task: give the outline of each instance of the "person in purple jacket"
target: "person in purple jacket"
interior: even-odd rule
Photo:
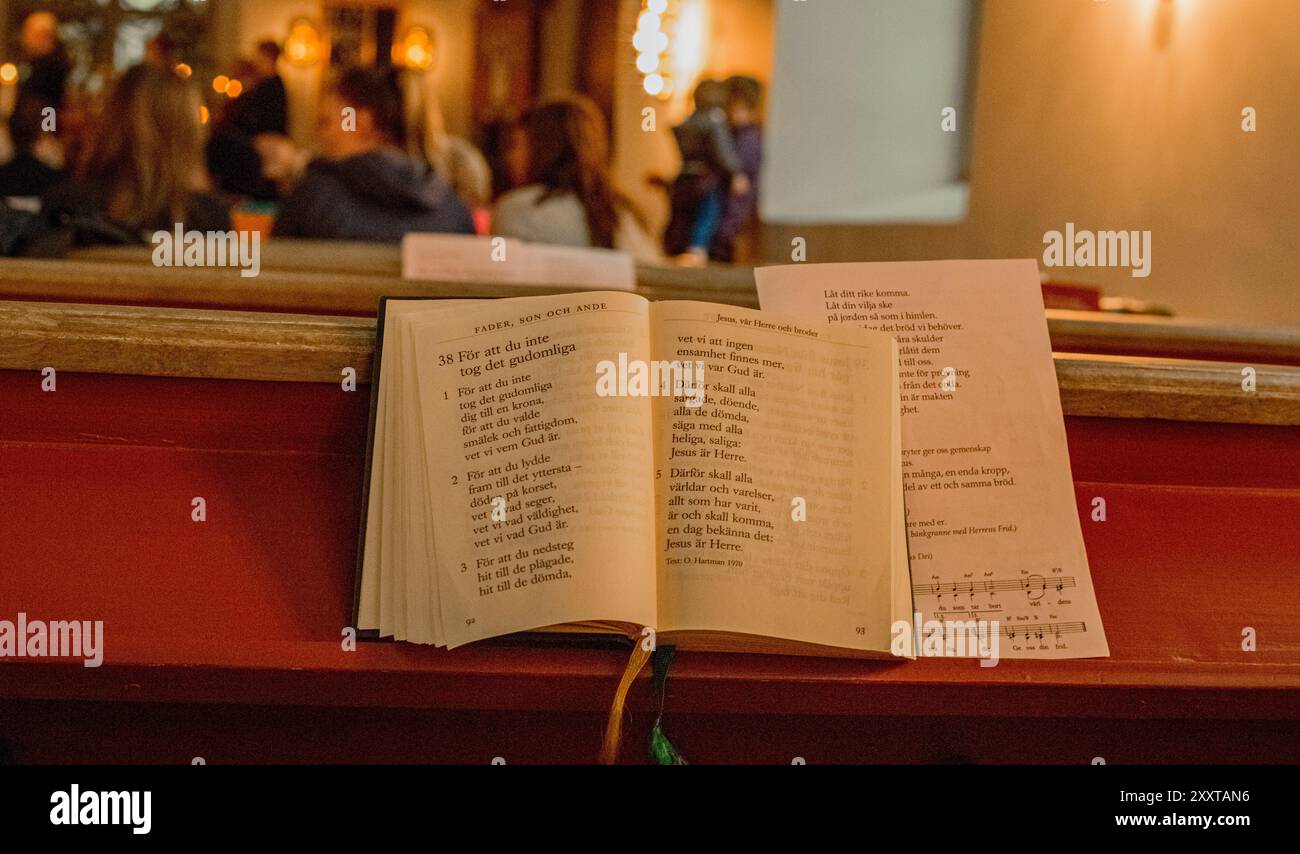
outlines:
[[[759,177],[763,158],[762,128],[758,123],[762,93],[761,84],[751,76],[733,76],[726,81],[728,93],[727,115],[736,154],[740,163],[740,174],[748,180],[735,183],[725,202],[722,218],[710,246],[710,260],[731,264],[735,259],[735,246],[738,236],[744,232],[756,215]]]

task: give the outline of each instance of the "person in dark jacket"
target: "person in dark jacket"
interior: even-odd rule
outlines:
[[[239,97],[229,102],[225,113],[216,124],[207,145],[207,165],[219,188],[229,194],[263,200],[276,199],[276,186],[263,177],[263,164],[255,145],[255,138],[265,134],[284,136],[288,133],[288,104],[286,87],[278,72],[280,48],[276,42],[268,40],[259,43],[255,57],[250,66],[249,88]]]
[[[404,152],[404,114],[399,87],[391,73],[378,70],[356,69],[344,73],[323,100],[318,134],[323,156],[312,161],[282,204],[274,226],[275,236],[345,239],[396,243],[408,232],[475,233],[473,215],[448,184],[425,164]]]
[[[61,181],[60,172],[48,165],[36,156],[37,143],[40,138],[43,104],[38,99],[22,96],[18,100],[9,122],[10,134],[15,154],[10,161],[0,166],[0,198],[40,198]]]
[[[43,107],[48,106],[59,110],[63,105],[66,83],[70,70],[70,62],[57,34],[58,21],[54,14],[47,11],[36,11],[23,20],[20,41],[26,72],[21,77],[19,89],[20,97],[34,100]]]
[[[693,95],[694,111],[684,122],[673,130],[682,158],[681,172],[670,189],[671,217],[665,236],[665,250],[671,255],[680,255],[679,261],[695,264],[707,262],[709,249],[722,219],[727,194],[745,181],[726,116],[728,90],[725,84],[714,80],[704,80],[696,88]]]
[[[761,84],[752,77],[736,76],[725,81],[729,92],[727,115],[741,172],[747,180],[729,194],[725,204],[722,218],[710,248],[710,259],[721,263],[734,263],[736,254],[736,241],[754,219],[757,211],[758,185],[763,159],[762,128],[758,122],[762,93]]]
[[[252,65],[253,77],[247,90],[231,104],[226,120],[251,137],[265,133],[288,134],[288,107],[287,90],[278,70],[278,63],[281,51],[276,41],[266,40],[259,43]]]

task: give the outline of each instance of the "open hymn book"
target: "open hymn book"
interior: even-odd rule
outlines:
[[[595,293],[493,300],[386,300],[381,308],[367,495],[357,585],[357,626],[395,639],[450,647],[523,631],[617,634],[636,639],[652,628],[657,641],[688,649],[888,657],[893,621],[911,619],[912,602],[903,505],[896,346],[888,334],[796,321],[770,313],[696,302],[656,302],[627,293]],[[703,389],[674,388],[662,377],[687,364],[703,363]]]

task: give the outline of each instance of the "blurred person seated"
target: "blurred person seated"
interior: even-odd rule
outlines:
[[[52,141],[53,133],[42,131],[44,105],[34,97],[20,97],[9,120],[9,129],[14,151],[12,159],[0,167],[0,199],[27,199],[15,206],[39,210],[39,199],[55,187],[61,180],[61,173],[47,162],[49,158],[41,157],[41,150],[47,137]]]
[[[473,214],[477,233],[488,234],[492,197],[492,171],[485,156],[467,139],[447,133],[442,107],[431,75],[420,71],[403,71],[401,77],[406,126],[406,149],[411,156],[422,160],[448,183]]]
[[[423,161],[412,157],[403,149],[407,137],[400,87],[392,73],[379,70],[355,69],[345,72],[324,97],[318,125],[318,136],[323,156],[308,162],[280,207],[273,231],[275,236],[397,242],[408,232],[473,234],[475,230],[472,214],[448,184]],[[293,180],[293,165],[302,161],[301,155],[290,152],[283,139],[272,138],[258,143],[270,161],[268,171],[287,183]]]
[[[693,95],[694,111],[683,123],[673,129],[682,159],[681,171],[670,189],[671,217],[664,237],[664,248],[668,254],[677,256],[680,263],[696,266],[707,263],[711,246],[721,223],[728,194],[749,192],[748,179],[744,174],[727,118],[728,87],[719,81],[703,80],[697,86]]]
[[[755,219],[757,210],[758,185],[763,159],[762,129],[758,122],[762,97],[762,86],[755,78],[744,76],[734,76],[725,81],[728,92],[727,118],[740,168],[745,180],[734,185],[725,200],[720,222],[709,248],[709,260],[725,263],[734,263],[736,256],[736,241]]]
[[[526,241],[566,246],[611,248],[627,252],[641,262],[652,263],[662,260],[654,241],[648,236],[642,215],[615,186],[611,172],[606,122],[593,102],[579,95],[550,100],[528,110],[523,119],[527,142],[527,184],[500,197],[493,213],[493,233]]]
[[[482,134],[484,143],[483,150],[489,164],[492,180],[492,199],[498,199],[507,192],[525,185],[528,179],[528,157],[527,134],[520,118],[516,116],[495,120],[484,127]]]
[[[186,230],[223,231],[231,228],[228,209],[211,191],[203,160],[203,131],[199,118],[200,99],[196,90],[170,70],[144,62],[126,71],[113,85],[98,116],[94,118],[79,152],[74,156],[70,179],[52,190],[45,199],[44,211],[53,226],[70,230],[73,244],[145,242],[154,230],[173,230],[180,223]]]

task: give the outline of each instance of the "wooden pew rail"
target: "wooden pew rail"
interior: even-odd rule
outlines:
[[[557,727],[600,720],[626,656],[625,649],[509,639],[446,652],[392,643],[363,643],[356,653],[340,648],[351,592],[369,395],[340,390],[341,369],[353,366],[364,384],[373,353],[374,321],[369,318],[13,301],[0,304],[0,486],[7,502],[0,523],[0,606],[41,614],[105,619],[108,640],[105,666],[93,671],[69,662],[0,660],[0,700],[35,718],[43,704],[125,704],[137,709],[246,707],[429,712],[450,732],[466,727],[522,720],[572,747]],[[1057,354],[1056,361],[1081,517],[1112,657],[1099,660],[977,663],[935,659],[899,664],[735,655],[681,655],[673,671],[670,709],[687,733],[716,732],[721,720],[749,720],[787,748],[816,735],[796,721],[876,721],[879,727],[969,727],[968,744],[1030,718],[1058,733],[1094,720],[1125,727],[1134,742],[1161,720],[1180,733],[1218,734],[1220,746],[1167,754],[1188,759],[1276,754],[1278,762],[1298,760],[1276,744],[1300,744],[1300,631],[1295,583],[1300,537],[1300,368],[1259,365],[1254,394],[1242,391],[1240,363]],[[189,522],[189,499],[202,493],[215,511],[206,527]],[[1091,500],[1106,496],[1111,518],[1104,524],[1087,523]],[[40,392],[40,370],[50,365],[59,371],[58,393]],[[641,726],[653,704],[640,687],[630,705]],[[1242,627],[1259,631],[1258,651],[1242,650]],[[1066,761],[1036,746],[1038,761]]]

